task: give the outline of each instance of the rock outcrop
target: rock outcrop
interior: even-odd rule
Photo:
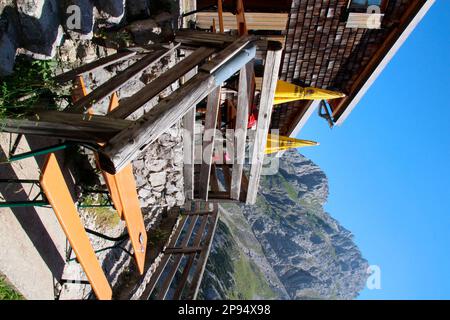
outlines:
[[[322,208],[328,198],[328,182],[326,176],[316,164],[294,151],[289,151],[281,158],[279,172],[275,175],[262,177],[257,204],[253,206],[227,206],[223,215],[228,231],[224,232],[224,228],[219,228],[205,277],[203,297],[208,299],[229,297],[229,292],[236,291],[236,284],[239,280],[236,267],[233,263],[234,257],[227,257],[224,253],[231,244],[245,254],[265,277],[266,281],[277,294],[276,298],[303,299],[354,299],[366,282],[368,264],[355,244],[351,232],[345,229]],[[262,248],[264,259],[255,253],[258,246]],[[271,280],[274,273],[280,282]],[[220,277],[216,274],[219,269],[224,276]],[[235,222],[243,216],[245,221]],[[248,240],[254,236],[256,241]],[[254,298],[259,297],[256,290]],[[229,270],[222,270],[227,265]],[[245,236],[247,241],[241,241]]]

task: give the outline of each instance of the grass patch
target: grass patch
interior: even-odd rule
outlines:
[[[4,276],[0,275],[0,300],[25,300],[23,296],[19,293],[10,285],[9,285]]]
[[[234,263],[235,289],[228,294],[231,299],[238,299],[249,300],[257,298],[274,299],[276,295],[269,286],[264,276],[254,263],[249,260],[241,251]]]
[[[83,209],[90,215],[94,217],[96,225],[101,226],[112,228],[118,225],[120,221],[120,218],[116,211],[109,207],[94,207],[90,208],[88,207]],[[99,199],[93,195],[87,195],[80,200],[80,205],[84,206],[88,206],[98,204],[104,205],[106,203],[107,199],[101,195],[97,195],[101,198]]]
[[[62,98],[68,98],[62,92],[58,92],[56,84],[53,80],[53,74],[58,62],[52,61],[32,60],[26,57],[20,56],[16,60],[13,74],[1,79],[0,88],[0,119],[5,118],[20,118],[28,114],[30,110],[38,106],[47,109],[58,109],[58,102]]]

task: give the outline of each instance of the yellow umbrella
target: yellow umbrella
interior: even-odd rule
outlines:
[[[274,104],[278,104],[285,103],[298,100],[328,100],[340,98],[345,97],[345,94],[338,92],[322,89],[317,88],[309,87],[304,88],[278,79],[277,85],[274,102]]]
[[[311,146],[316,146],[320,144],[313,141],[297,139],[283,136],[273,135],[269,134],[267,140],[266,148],[265,150],[265,154],[270,154],[294,148],[304,147]]]

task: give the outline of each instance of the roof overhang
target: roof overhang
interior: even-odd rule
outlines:
[[[399,25],[398,30],[394,30],[392,37],[387,46],[382,47],[380,52],[374,56],[382,57],[378,64],[376,62],[372,65],[368,65],[369,71],[361,73],[363,78],[358,80],[355,84],[357,85],[356,89],[339,103],[339,105],[334,108],[333,116],[334,116],[335,125],[340,125],[346,120],[349,115],[381,73],[409,36],[435,2],[435,0],[424,0],[421,6],[419,1],[417,1],[419,7],[416,7],[404,17],[404,22]]]

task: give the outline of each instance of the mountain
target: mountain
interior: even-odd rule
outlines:
[[[285,153],[279,160],[279,171],[274,175],[262,176],[257,203],[253,206],[227,204],[222,206],[221,217],[202,284],[200,297],[206,299],[351,299],[355,298],[362,289],[368,276],[366,272],[368,264],[355,244],[351,232],[343,227],[325,211],[323,207],[327,200],[329,191],[327,177],[319,167],[294,149]]]

